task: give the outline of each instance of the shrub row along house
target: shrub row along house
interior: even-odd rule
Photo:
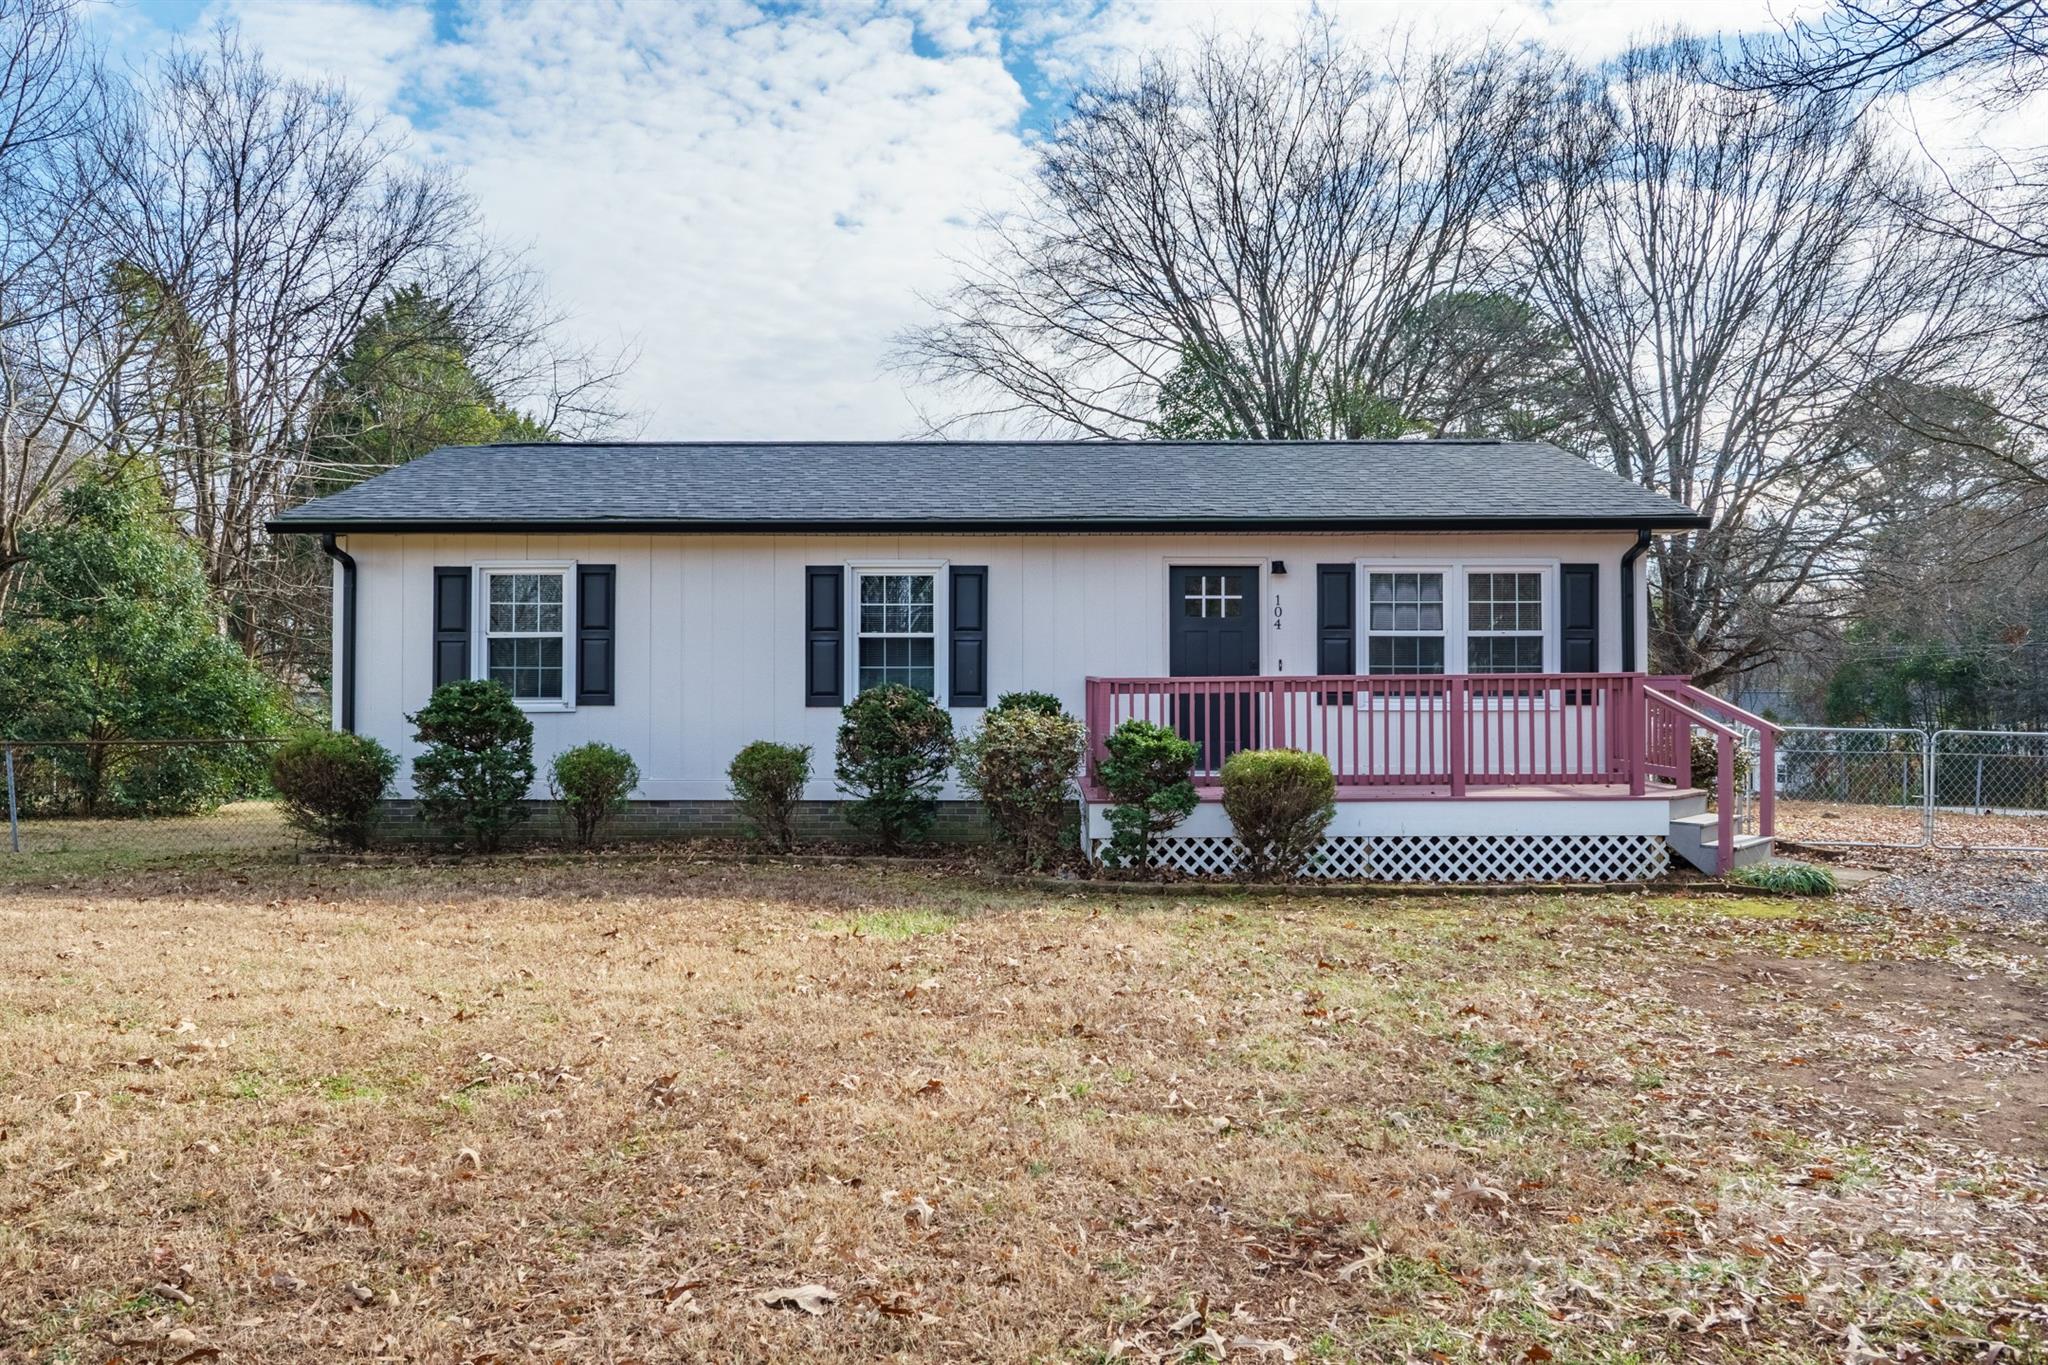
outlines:
[[[410,754],[408,715],[455,678],[496,679],[532,715],[540,758],[591,740],[621,745],[642,763],[628,828],[686,833],[731,827],[725,768],[743,744],[763,736],[829,751],[844,702],[877,683],[900,682],[935,697],[967,728],[1000,692],[1030,688],[1055,695],[1089,727],[1082,838],[1094,852],[1110,837],[1098,769],[1105,735],[1131,717],[1171,726],[1198,746],[1199,809],[1156,848],[1155,860],[1189,871],[1229,871],[1240,855],[1213,776],[1238,749],[1285,746],[1324,754],[1337,775],[1339,809],[1313,867],[1322,874],[1407,880],[1636,878],[1663,870],[1671,852],[1720,871],[1769,851],[1769,763],[1754,801],[1734,783],[1736,745],[1749,727],[1769,746],[1770,727],[1678,679],[1646,675],[1643,555],[1655,534],[1705,525],[1693,511],[1543,443],[1443,440],[1380,442],[998,442],[563,444],[447,448],[279,516],[272,531],[321,535],[335,566],[335,723]],[[1716,749],[1718,794],[1693,788],[1690,740],[1704,734]],[[824,780],[805,793],[813,829],[829,824],[837,792]]]

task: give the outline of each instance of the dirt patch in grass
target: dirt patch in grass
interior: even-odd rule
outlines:
[[[1860,908],[1665,896],[1160,900],[998,890],[937,871],[732,866],[683,860],[598,867],[159,869],[0,890],[0,1359],[157,1361],[217,1348],[230,1360],[1452,1359],[1777,1360],[2040,1358],[2043,1345],[2040,1152],[1912,1069],[1947,1056],[1897,1048],[1893,1024],[1985,1057],[2043,990],[2037,940]],[[1996,1055],[2002,1095],[2037,1094],[2045,1054],[2008,1045]]]
[[[1939,959],[1867,960],[1780,957],[1741,953],[1682,970],[1668,979],[1673,997],[1756,1054],[1752,1080],[1786,1093],[1808,1092],[1862,1111],[1873,1121],[1932,1138],[1963,1130],[1988,1148],[2034,1153],[2048,1150],[2048,996],[2029,962],[2006,971],[1985,960],[1966,966]]]

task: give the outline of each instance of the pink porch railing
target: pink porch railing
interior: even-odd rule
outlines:
[[[1717,804],[1723,827],[1718,856],[1732,858],[1734,825],[1741,797],[1733,777],[1741,729],[1755,730],[1759,743],[1758,832],[1772,833],[1775,727],[1679,679],[1626,673],[1583,674],[1166,678],[1094,678],[1087,681],[1090,793],[1101,799],[1098,771],[1105,738],[1117,725],[1132,718],[1173,728],[1198,745],[1197,784],[1213,787],[1223,758],[1243,747],[1301,748],[1329,758],[1342,800],[1395,796],[1465,797],[1475,789],[1506,787],[1595,787],[1641,795],[1651,777],[1682,787],[1690,785],[1690,735],[1697,728],[1714,736],[1718,751]]]
[[[1093,749],[1089,771],[1092,789],[1105,736],[1131,718],[1174,728],[1199,745],[1198,778],[1213,780],[1225,755],[1246,747],[1295,748],[1323,754],[1336,775],[1340,798],[1402,794],[1390,789],[1440,789],[1428,794],[1462,796],[1474,786],[1641,784],[1637,743],[1644,678],[1628,674],[1555,674],[1545,675],[1102,678],[1088,680],[1087,718]]]

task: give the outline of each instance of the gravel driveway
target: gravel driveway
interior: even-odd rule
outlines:
[[[1858,898],[1890,907],[1979,915],[2011,924],[2048,928],[2048,853],[2011,855],[1958,853],[1930,850],[1889,852],[1864,858],[1843,858],[1841,866],[1865,865],[1889,870],[1887,874],[1857,891]]]

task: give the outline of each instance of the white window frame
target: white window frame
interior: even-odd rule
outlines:
[[[1494,673],[1476,674],[1471,669],[1471,640],[1476,637],[1522,636],[1531,633],[1526,631],[1473,630],[1470,626],[1471,579],[1474,574],[1534,574],[1539,578],[1541,662],[1537,672],[1555,673],[1560,655],[1557,626],[1559,561],[1469,561],[1461,565],[1458,628],[1460,643],[1460,671],[1470,676],[1514,676]]]
[[[489,582],[494,575],[557,573],[563,580],[563,617],[562,624],[563,658],[563,693],[560,699],[514,698],[515,704],[525,711],[541,713],[564,713],[576,711],[577,680],[575,674],[577,627],[576,615],[577,561],[493,561],[473,565],[472,678],[489,679],[489,645],[492,635],[489,626]],[[543,638],[529,635],[522,638]]]
[[[1359,600],[1355,607],[1361,648],[1357,661],[1359,676],[1398,678],[1403,677],[1443,677],[1455,673],[1460,651],[1455,639],[1458,614],[1463,611],[1461,575],[1456,564],[1444,563],[1364,561],[1359,564],[1357,579]],[[1402,637],[1432,634],[1426,631],[1393,630],[1375,632],[1371,626],[1371,579],[1374,574],[1436,574],[1442,577],[1444,623],[1440,633],[1444,642],[1444,668],[1441,674],[1411,673],[1372,674],[1371,669],[1371,644],[1375,635]]]
[[[1558,624],[1561,560],[1530,560],[1525,558],[1425,560],[1408,561],[1360,558],[1352,561],[1356,569],[1355,602],[1359,650],[1356,665],[1360,676],[1439,676],[1435,675],[1370,675],[1370,577],[1371,573],[1440,572],[1445,575],[1446,617],[1446,676],[1508,676],[1470,673],[1469,639],[1470,576],[1475,573],[1538,573],[1542,579],[1543,607],[1543,673],[1556,672],[1561,651]]]
[[[950,561],[850,561],[846,564],[846,614],[848,646],[845,651],[845,695],[849,700],[860,695],[860,642],[868,636],[860,628],[860,586],[863,576],[929,575],[933,580],[934,702],[943,707],[950,707],[949,597]],[[917,638],[884,634],[872,638]]]

